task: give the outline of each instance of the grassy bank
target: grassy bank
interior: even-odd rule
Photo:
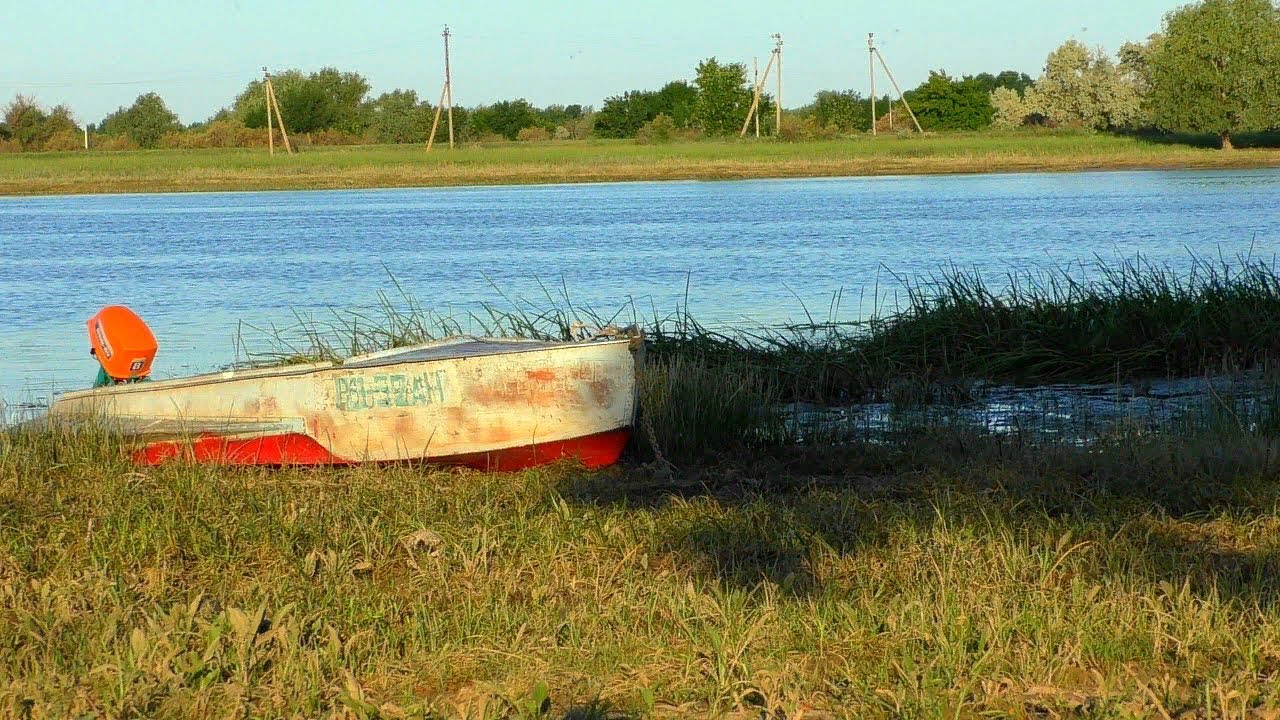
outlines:
[[[960,273],[918,287],[909,306],[866,327],[816,326],[751,336],[718,334],[683,316],[667,320],[639,385],[644,426],[626,464],[593,474],[569,464],[515,475],[398,467],[261,470],[174,465],[143,469],[125,463],[119,439],[99,430],[22,429],[0,433],[0,714],[22,717],[464,717],[469,718],[768,717],[1277,717],[1280,699],[1280,394],[1248,407],[1217,397],[1203,416],[1162,429],[1118,427],[1087,447],[920,425],[876,444],[791,436],[765,409],[807,392],[833,399],[881,383],[994,376],[1060,378],[1118,368],[1179,375],[1270,362],[1280,285],[1267,265],[1243,262],[1233,268],[1204,265],[1193,278],[1133,264],[1083,286],[1052,273],[995,293]],[[375,318],[310,329],[305,344],[263,360],[368,350],[458,329],[405,299]],[[574,331],[571,310],[494,313],[486,318],[493,333],[562,336]],[[1084,364],[1036,360],[1079,333]]]
[[[1244,433],[1134,441],[1098,449],[1026,450],[1006,441],[932,433],[909,444],[740,456],[668,476],[639,466],[589,474],[568,466],[507,476],[410,468],[260,471],[172,465],[140,472],[122,462],[109,437],[38,434],[0,438],[0,714],[12,717],[541,717],[705,716],[728,712],[737,717],[1273,717],[1280,707],[1280,510],[1275,439]]]
[[[1280,149],[1253,149],[1227,153],[1200,147],[1101,134],[1029,133],[948,134],[924,137],[870,137],[801,143],[713,141],[646,146],[627,141],[516,143],[425,152],[417,146],[311,147],[296,156],[269,156],[261,150],[246,149],[0,154],[0,196],[37,194],[400,187],[655,180],[725,179],[1149,168],[1280,167]]]

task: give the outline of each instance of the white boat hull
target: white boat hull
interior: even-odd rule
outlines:
[[[183,379],[127,384],[65,394],[49,410],[54,419],[103,419],[117,426],[138,443],[137,460],[153,464],[179,455],[200,461],[254,464],[333,464],[419,460],[512,470],[575,456],[591,467],[613,464],[627,442],[636,407],[635,384],[639,339],[572,343],[460,338],[330,363],[216,373]]]

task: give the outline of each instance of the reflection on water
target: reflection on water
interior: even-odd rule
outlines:
[[[84,336],[84,320],[106,303],[128,303],[153,325],[161,344],[156,373],[164,377],[208,370],[233,362],[238,320],[261,326],[292,325],[295,311],[322,316],[331,308],[373,307],[392,273],[423,305],[447,313],[463,313],[504,294],[545,307],[543,281],[578,304],[609,312],[631,301],[642,314],[667,314],[685,302],[704,323],[774,323],[812,313],[819,319],[863,317],[878,302],[892,304],[899,286],[891,272],[913,278],[951,264],[980,270],[998,284],[1009,271],[1140,254],[1153,262],[1189,268],[1189,253],[1272,257],[1280,241],[1280,170],[1147,172],[662,183],[402,190],[91,196],[0,199],[0,396],[10,403],[89,383],[95,370]],[[843,287],[841,304],[832,308],[832,296]]]
[[[978,385],[970,389],[970,402],[933,404],[876,402],[836,408],[799,404],[786,407],[787,421],[798,436],[824,436],[883,441],[920,428],[945,427],[998,435],[1012,435],[1033,441],[1052,440],[1076,444],[1088,443],[1120,433],[1193,430],[1213,421],[1234,423],[1244,430],[1254,430],[1257,423],[1269,421],[1276,397],[1274,383],[1255,373],[1245,375],[1105,384],[1056,384],[1027,387],[1003,385]]]

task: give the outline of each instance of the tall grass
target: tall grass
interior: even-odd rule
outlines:
[[[634,306],[604,313],[572,301],[566,288],[544,288],[537,302],[508,298],[462,315],[442,315],[425,308],[399,283],[369,311],[334,311],[328,317],[298,316],[295,327],[243,328],[239,346],[249,364],[274,364],[335,359],[464,333],[557,340],[582,339],[595,328],[625,326],[645,332],[649,367],[641,379],[641,409],[650,424],[639,439],[641,452],[665,451],[673,458],[691,462],[702,455],[701,447],[722,451],[731,438],[745,447],[847,434],[847,428],[799,429],[779,421],[778,406],[796,402],[836,406],[886,400],[905,407],[978,401],[973,388],[981,383],[1131,382],[1151,378],[1183,378],[1271,369],[1280,354],[1280,277],[1272,263],[1246,257],[1230,261],[1196,259],[1189,274],[1134,259],[1108,265],[1099,262],[1091,280],[1080,280],[1064,267],[1008,276],[1006,285],[994,289],[976,272],[953,269],[931,279],[905,282],[904,303],[862,322],[816,321],[765,329],[711,328],[681,308],[670,315],[641,317]]]
[[[1097,264],[1100,276],[1090,281],[1077,281],[1066,269],[1010,276],[1006,286],[994,290],[976,273],[954,270],[928,284],[910,284],[908,306],[900,313],[873,323],[860,348],[868,364],[893,372],[942,377],[962,376],[1019,382],[1096,381],[1142,377],[1185,377],[1208,373],[1226,373],[1268,365],[1280,357],[1280,280],[1273,262],[1245,258],[1213,262],[1196,258],[1189,274],[1145,263],[1140,258],[1114,265]]]

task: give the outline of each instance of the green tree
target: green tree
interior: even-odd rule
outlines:
[[[926,130],[976,130],[990,125],[994,112],[990,99],[981,82],[975,78],[953,79],[943,71],[931,71],[928,80],[916,89],[906,93],[907,100],[922,128]]]
[[[6,106],[3,116],[4,124],[8,129],[8,136],[16,140],[24,150],[41,150],[52,136],[60,132],[77,131],[78,127],[73,118],[69,109],[64,105],[60,105],[47,112],[41,107],[34,97],[19,94]]]
[[[864,131],[870,129],[869,102],[854,90],[841,91],[825,90],[817,93],[812,104],[804,110],[804,114],[813,117],[818,126],[825,127],[833,127],[843,132]]]
[[[425,143],[433,119],[434,109],[419,100],[416,91],[397,89],[381,95],[367,104],[366,111],[368,119],[369,129],[375,141],[381,143]]]
[[[1163,39],[1154,44],[1146,60],[1150,85],[1149,105],[1156,125],[1161,129],[1216,133],[1224,149],[1232,148],[1231,135],[1239,132],[1270,129],[1280,124],[1280,8],[1268,0],[1205,0],[1199,4],[1176,10],[1165,18]]]
[[[340,71],[335,68],[327,67],[308,75],[298,70],[289,70],[272,75],[272,83],[287,130],[291,132],[307,133],[331,129],[354,134],[362,133],[370,120],[363,103],[369,89],[368,81],[358,73]],[[248,128],[263,128],[266,124],[266,106],[264,84],[261,80],[249,83],[234,102],[232,111]]]
[[[672,81],[663,86],[657,93],[653,103],[648,110],[647,120],[654,120],[659,115],[665,115],[670,118],[674,127],[679,129],[690,128],[693,124],[694,110],[698,97],[698,89],[684,81]]]
[[[974,77],[984,92],[989,94],[999,88],[1006,88],[1014,91],[1020,96],[1024,95],[1027,88],[1034,84],[1034,80],[1027,74],[1011,70],[1005,70],[995,76],[988,73],[980,73]]]
[[[672,81],[657,91],[629,91],[621,95],[608,98],[595,116],[593,134],[603,138],[621,138],[634,137],[641,126],[661,115],[668,115],[676,128],[687,128],[692,125],[694,108],[698,95],[698,90],[685,81]]]
[[[360,134],[367,126],[366,117],[361,111],[363,103],[370,89],[370,83],[358,72],[345,72],[333,67],[325,67],[309,76],[308,85],[325,98],[327,105],[326,110],[329,114],[328,123],[325,127],[352,134]]]
[[[177,116],[169,110],[163,100],[158,94],[152,92],[139,96],[129,108],[122,107],[102,120],[98,125],[99,131],[106,135],[122,135],[127,137],[140,147],[147,148],[155,147],[158,142],[166,133],[181,129]]]
[[[1069,40],[1048,55],[1043,75],[1026,91],[1027,111],[1042,115],[1054,124],[1092,128],[1101,130],[1127,127],[1139,120],[1142,99],[1137,85],[1131,75],[1119,68],[1102,49],[1092,51],[1077,40]]]
[[[721,64],[713,56],[698,65],[695,83],[698,93],[693,109],[693,120],[696,126],[708,135],[721,136],[739,132],[752,102],[754,93],[747,83],[745,65],[739,63]]]
[[[471,112],[470,126],[478,135],[491,134],[501,135],[509,140],[515,140],[522,129],[538,125],[538,116],[534,107],[527,100],[521,99],[502,101],[491,105],[474,108]]]

